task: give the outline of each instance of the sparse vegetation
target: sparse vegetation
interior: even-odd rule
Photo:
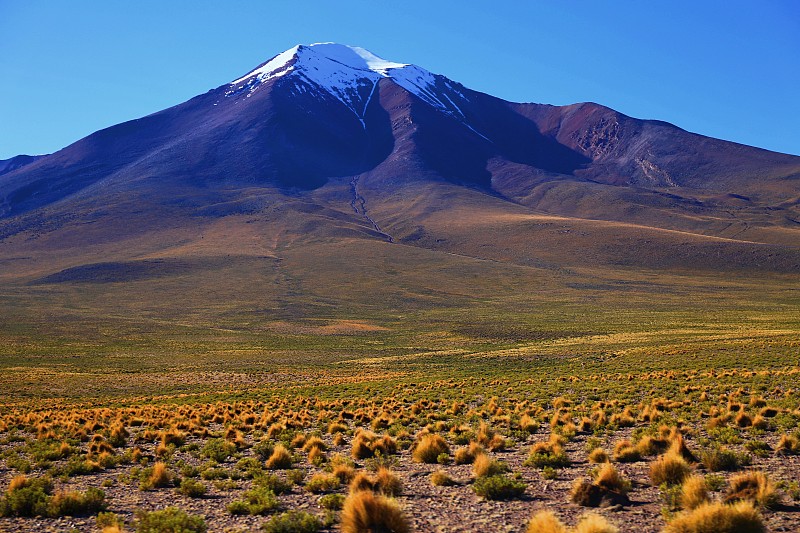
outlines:
[[[344,503],[341,516],[341,525],[343,533],[361,533],[367,531],[384,531],[396,533],[405,533],[410,531],[408,523],[400,507],[395,500],[382,496],[376,495],[370,491],[355,491],[348,496]]]
[[[119,514],[118,521],[101,526],[134,532],[136,506],[125,492],[150,505],[168,498],[187,510],[208,508],[208,528],[216,532],[239,520],[253,528],[274,520],[274,527],[291,527],[304,516],[284,513],[303,510],[327,527],[337,521],[350,487],[403,510],[406,524],[418,524],[421,531],[458,524],[476,530],[486,523],[485,510],[464,505],[465,498],[523,498],[529,493],[533,508],[559,511],[566,500],[597,508],[620,529],[650,532],[681,525],[694,510],[731,517],[742,503],[757,507],[761,523],[797,529],[800,518],[788,510],[797,503],[798,404],[797,379],[800,369],[790,363],[800,337],[786,332],[800,329],[799,320],[776,311],[754,326],[742,321],[739,309],[725,308],[708,324],[700,314],[679,314],[666,298],[662,312],[650,314],[634,301],[631,307],[654,324],[642,332],[619,305],[614,315],[596,307],[580,329],[563,324],[563,309],[542,316],[477,307],[492,322],[519,322],[521,329],[546,333],[548,338],[512,342],[487,334],[484,324],[445,334],[454,317],[441,309],[427,315],[432,327],[411,337],[387,317],[379,319],[387,329],[367,334],[310,336],[299,330],[275,336],[266,326],[263,345],[285,354],[279,370],[234,327],[217,333],[227,339],[170,348],[170,366],[154,372],[127,364],[126,353],[137,353],[135,331],[119,337],[135,339],[115,348],[115,357],[101,357],[86,344],[47,345],[72,372],[85,376],[86,390],[69,389],[70,396],[48,399],[32,375],[47,356],[40,344],[38,360],[12,348],[22,337],[5,337],[2,383],[31,393],[3,399],[0,413],[0,530],[54,523],[54,513],[97,514],[97,486],[107,493],[102,502]],[[524,527],[526,517],[506,521],[515,505],[500,499],[486,504],[504,517],[499,527]],[[130,391],[119,391],[114,382],[136,371]],[[777,289],[770,292],[776,307],[793,306]],[[224,350],[261,358],[257,366],[245,355],[231,363]],[[578,530],[577,517],[561,517],[567,531]],[[287,354],[302,353],[316,358],[312,367]],[[737,479],[761,471],[769,482]],[[85,351],[79,359],[65,356],[76,346]],[[774,304],[746,301],[740,309]],[[431,342],[429,353],[415,348]],[[367,338],[372,348],[358,351]],[[470,336],[480,329],[483,341]],[[183,358],[190,348],[196,357]]]
[[[309,513],[302,511],[297,511],[291,510],[271,518],[263,525],[262,529],[267,533],[314,533],[318,531],[322,528],[322,522],[315,516]]]
[[[665,529],[665,533],[761,533],[767,531],[760,514],[751,503],[745,502],[729,505],[717,502],[703,504],[690,511],[682,513],[668,523]]]
[[[526,487],[525,483],[511,479],[501,474],[485,476],[476,479],[473,485],[473,489],[476,494],[488,500],[505,500],[519,498],[524,494]]]
[[[136,527],[136,533],[206,533],[207,527],[203,517],[190,515],[179,509],[172,506],[160,511],[146,512],[141,512],[137,513],[135,525]]]

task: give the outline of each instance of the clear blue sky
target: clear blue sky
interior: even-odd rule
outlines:
[[[120,2],[90,1],[0,0],[0,159],[21,153],[51,153],[98,129],[160,110],[233,80],[266,59],[298,43],[330,41],[362,46],[389,60],[414,63],[471,87],[509,100],[561,104],[592,100],[636,117],[666,120],[693,132],[800,155],[800,2],[792,0],[716,1],[472,1],[382,1],[222,2],[173,0]]]

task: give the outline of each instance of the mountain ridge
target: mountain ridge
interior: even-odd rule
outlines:
[[[602,226],[588,256],[604,264],[666,265],[670,268],[724,268],[707,261],[705,237],[723,239],[714,253],[737,268],[794,270],[800,212],[800,158],[701,136],[660,121],[642,121],[592,102],[563,106],[508,102],[429,72],[431,84],[409,89],[386,74],[416,66],[385,61],[366,51],[351,54],[382,72],[352,68],[337,78],[346,82],[342,87],[316,86],[313,76],[293,74],[311,66],[298,61],[288,50],[237,79],[168,109],[98,131],[55,153],[31,161],[0,176],[0,255],[34,257],[71,242],[68,261],[45,268],[52,275],[63,267],[126,259],[107,251],[132,238],[144,246],[131,260],[198,249],[202,227],[252,223],[262,230],[249,238],[277,244],[255,246],[277,256],[281,247],[334,239],[370,239],[525,264],[538,264],[537,254],[547,255],[546,265],[572,265],[585,254],[568,233],[554,240],[538,231],[533,221],[549,215],[591,234],[599,219],[615,226]],[[668,258],[645,241],[679,243],[661,230],[697,236],[687,240],[686,254]],[[467,235],[457,226],[472,220],[484,220],[487,225]],[[526,239],[557,249],[537,253]],[[295,47],[299,53],[316,54],[315,46]],[[649,256],[636,259],[636,247],[647,247]],[[625,242],[633,242],[631,251],[613,253]],[[207,244],[201,246],[219,253],[225,246]],[[509,250],[499,256],[490,246]]]

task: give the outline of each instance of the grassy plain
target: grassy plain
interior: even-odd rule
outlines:
[[[203,268],[202,256],[189,269],[120,282],[8,282],[1,287],[0,360],[0,487],[6,490],[20,473],[29,477],[15,485],[33,490],[30,479],[54,479],[45,518],[30,518],[0,503],[0,530],[138,528],[167,518],[141,513],[172,506],[203,518],[211,531],[290,527],[355,530],[363,514],[383,513],[419,531],[521,531],[537,511],[552,509],[561,521],[574,526],[587,508],[572,484],[583,479],[589,494],[600,478],[588,454],[600,447],[625,483],[608,492],[596,511],[622,530],[655,531],[695,519],[677,495],[682,485],[654,483],[649,466],[680,441],[691,451],[688,470],[704,478],[712,502],[735,501],[730,478],[749,470],[766,472],[775,497],[765,503],[745,495],[770,530],[799,528],[800,443],[794,448],[800,416],[800,294],[796,275],[606,267],[526,265],[374,241],[353,241],[289,248],[276,257],[230,256],[221,267]],[[106,515],[96,522],[97,508],[53,504],[59,491],[84,492],[92,487],[104,490]],[[429,463],[415,461],[431,434],[440,436],[448,447]],[[271,456],[281,444],[288,450],[288,464],[277,468]],[[470,446],[483,464],[479,469],[465,459]],[[716,472],[719,453],[735,464]],[[365,486],[378,500],[363,501]],[[296,509],[314,516],[281,513]]]

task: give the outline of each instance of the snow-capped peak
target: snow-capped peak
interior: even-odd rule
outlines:
[[[355,114],[365,127],[364,114],[381,78],[388,78],[429,104],[464,121],[464,116],[455,100],[467,100],[457,85],[444,77],[435,75],[415,65],[387,61],[362,48],[332,43],[319,43],[310,45],[298,45],[282,53],[240,78],[230,83],[225,96],[234,97],[243,94],[249,97],[264,83],[275,78],[290,76],[297,78],[293,90],[300,93],[319,88],[323,89],[347,106]]]
[[[320,64],[333,63],[327,65],[328,69],[340,69],[345,68],[363,71],[370,71],[385,77],[389,76],[388,70],[406,67],[410,65],[387,61],[362,48],[332,43],[318,43],[309,45],[298,45],[289,49],[242,77],[234,81],[230,85],[237,85],[255,76],[261,81],[281,76],[296,70],[319,70]]]

